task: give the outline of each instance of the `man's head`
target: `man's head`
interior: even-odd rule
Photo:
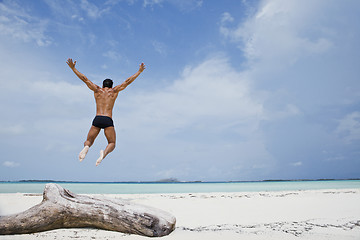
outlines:
[[[110,79],[105,79],[103,82],[103,88],[108,87],[108,88],[112,88],[113,84],[113,81]]]

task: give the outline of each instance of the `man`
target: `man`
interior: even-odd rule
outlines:
[[[83,150],[79,153],[79,160],[83,161],[89,149],[93,144],[95,139],[98,135],[101,129],[104,129],[104,133],[107,139],[108,143],[107,147],[103,150],[100,151],[100,156],[96,162],[97,167],[101,162],[108,154],[114,150],[115,146],[116,139],[116,135],[113,123],[112,116],[112,112],[114,104],[119,92],[123,90],[130,84],[144,71],[145,67],[144,63],[141,63],[138,72],[133,75],[123,82],[123,83],[112,88],[113,82],[111,79],[105,79],[103,82],[103,86],[102,88],[90,81],[86,76],[81,73],[75,68],[76,62],[69,58],[67,61],[68,66],[72,69],[75,74],[87,85],[89,89],[93,91],[96,103],[96,116],[93,121],[85,142]]]

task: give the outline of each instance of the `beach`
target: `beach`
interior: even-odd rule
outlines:
[[[199,239],[209,240],[216,239],[303,239],[339,239],[343,240],[352,239],[360,239],[360,189],[350,189],[306,190],[264,192],[188,193],[144,194],[100,194],[106,198],[125,199],[133,202],[158,208],[173,214],[177,218],[176,229],[171,234],[161,238],[166,240]],[[126,240],[139,239],[147,239],[145,237],[95,229],[59,229],[45,232],[21,235],[6,235],[0,236],[0,240],[33,239],[122,239]],[[1,193],[0,198],[0,215],[14,214],[25,210],[41,202],[43,194],[7,193]],[[87,194],[94,196],[100,196],[95,194]]]

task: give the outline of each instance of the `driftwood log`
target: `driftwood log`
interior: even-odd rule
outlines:
[[[83,195],[77,195],[69,191],[54,183],[46,184],[43,194],[43,201],[39,204],[21,213],[7,216],[0,217],[0,235],[21,234],[33,233],[38,232],[62,228],[94,228],[153,237],[161,237],[169,234],[174,230],[176,221],[175,217],[168,213],[158,209],[132,203],[128,201],[116,199],[91,197]]]

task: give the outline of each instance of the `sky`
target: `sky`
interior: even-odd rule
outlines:
[[[175,178],[181,181],[220,181],[286,179],[360,178],[360,27],[360,2],[356,0],[241,0],[109,0],[105,1],[85,0],[1,0],[0,5],[0,181],[31,179],[81,181],[153,181],[170,178]],[[102,130],[83,162],[79,162],[78,157],[95,114],[94,95],[66,64],[68,57],[77,60],[76,68],[99,86],[105,78],[112,78],[116,86],[137,72],[142,61],[147,68],[128,88],[120,93],[114,107],[113,116],[117,138],[116,148],[98,167],[94,166],[100,151],[107,143]]]

